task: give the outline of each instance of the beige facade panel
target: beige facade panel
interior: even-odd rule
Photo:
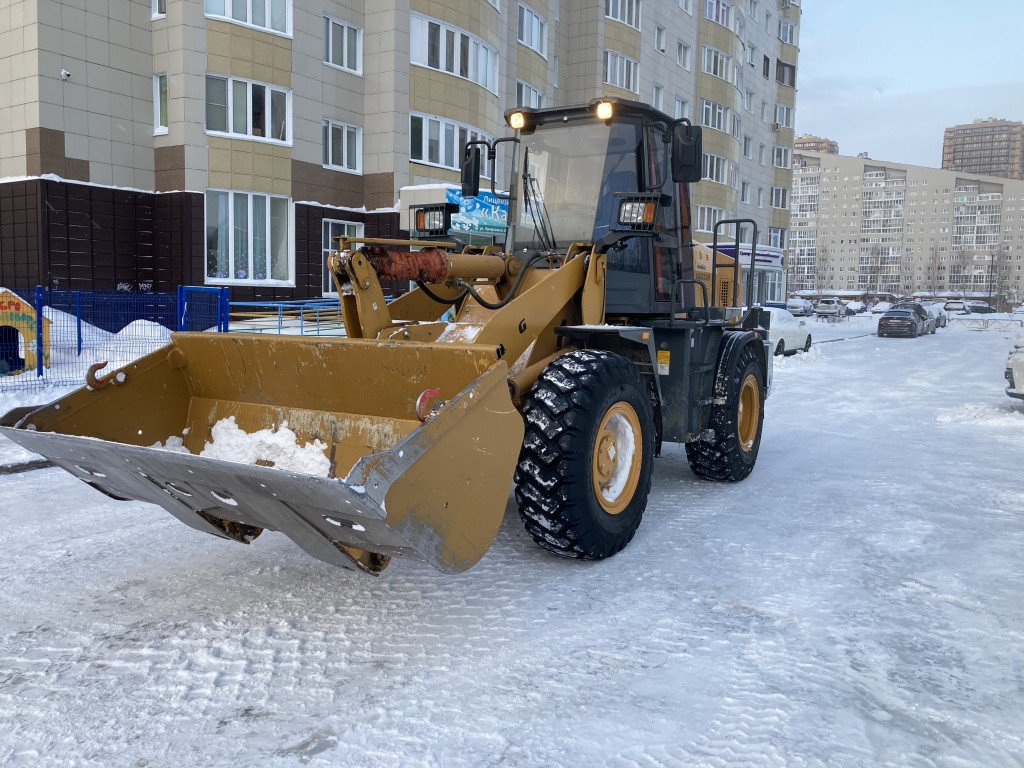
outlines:
[[[209,136],[209,169],[208,184],[209,188],[242,190],[287,196],[291,196],[291,176],[292,164],[290,147],[260,142]]]
[[[486,126],[503,121],[498,97],[486,89],[470,81],[424,67],[412,66],[410,70],[410,111],[435,115],[455,120],[489,133]]]
[[[286,88],[291,88],[292,76],[292,39],[210,18],[208,22],[207,42],[208,58],[207,68],[209,72],[264,82]]]
[[[500,12],[484,0],[472,3],[444,2],[437,0],[415,0],[411,4],[411,11],[446,23],[464,30],[499,48],[501,19]],[[517,3],[508,4],[506,11],[517,15]],[[539,13],[544,14],[535,6],[531,6]]]

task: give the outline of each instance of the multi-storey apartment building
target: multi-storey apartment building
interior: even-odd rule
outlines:
[[[916,293],[981,295],[1012,302],[1024,298],[1024,182],[914,166],[875,162],[866,158],[810,153],[795,156],[789,290],[842,291],[850,290],[901,295]]]
[[[319,296],[334,290],[323,269],[331,237],[344,233],[394,237],[400,232],[399,199],[409,187],[455,182],[465,142],[507,135],[502,113],[514,105],[543,106],[583,102],[605,95],[649,101],[670,115],[705,125],[705,180],[696,186],[695,229],[703,239],[720,218],[753,218],[765,244],[786,247],[800,9],[797,0],[391,0],[310,3],[305,0],[129,0],[94,3],[81,0],[13,0],[0,9],[0,239],[0,284],[82,288],[140,287],[167,290],[178,284],[228,285],[237,299]]]
[[[794,142],[794,151],[799,152],[803,152],[833,154],[839,154],[839,147],[838,142],[825,138],[809,135],[802,135],[797,137]]]
[[[993,118],[976,120],[971,123],[947,127],[944,132],[943,140],[942,169],[987,175],[1019,180],[1024,179],[1024,123]]]

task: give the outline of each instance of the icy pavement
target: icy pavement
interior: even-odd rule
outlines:
[[[695,479],[677,445],[656,462],[651,504],[628,549],[601,564],[558,560],[532,545],[510,503],[498,541],[477,567],[453,578],[411,561],[396,561],[378,580],[331,568],[307,557],[280,535],[267,534],[248,548],[195,533],[156,508],[108,499],[55,468],[0,478],[5,503],[0,516],[0,722],[0,766],[622,766],[870,766],[963,768],[1024,765],[1024,515],[1020,466],[1024,451],[1024,410],[1004,394],[1003,365],[1013,333],[942,331],[916,340],[864,337],[816,346],[809,354],[777,359],[758,467],[742,484],[717,485]]]

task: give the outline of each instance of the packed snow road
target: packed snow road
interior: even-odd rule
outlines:
[[[532,544],[510,503],[499,539],[477,568],[454,578],[403,560],[375,580],[323,565],[271,533],[246,548],[193,532],[157,508],[110,500],[54,468],[1,477],[4,503],[0,516],[0,764],[7,766],[830,766],[1021,766],[1024,762],[1024,522],[1020,465],[1024,452],[1024,410],[1003,393],[1002,367],[1013,333],[947,330],[919,339],[855,338],[777,361],[758,468],[740,485],[714,485],[694,478],[678,445],[657,462],[651,502],[638,534],[625,552],[598,564],[555,559]]]

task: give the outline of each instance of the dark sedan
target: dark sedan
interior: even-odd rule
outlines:
[[[925,322],[911,309],[891,309],[883,314],[879,320],[877,332],[877,336],[904,336],[915,337],[925,332]]]

